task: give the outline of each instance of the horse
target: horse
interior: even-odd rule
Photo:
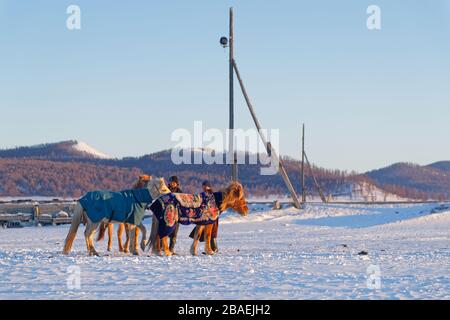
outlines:
[[[153,214],[151,233],[149,238],[148,245],[152,247],[152,252],[157,254],[162,255],[161,246],[161,242],[163,247],[163,251],[166,256],[174,255],[169,249],[168,240],[169,236],[173,231],[177,222],[184,225],[192,224],[196,224],[197,226],[190,252],[193,255],[197,255],[197,248],[200,236],[205,232],[205,254],[212,255],[215,253],[210,246],[212,228],[220,213],[230,208],[234,211],[243,216],[248,215],[248,207],[245,199],[243,186],[238,182],[231,182],[224,190],[212,193],[190,194],[171,193],[163,195],[156,200],[150,207]]]
[[[129,236],[131,225],[127,223],[119,223],[118,226],[117,235],[119,251],[120,252],[128,253],[130,251],[130,236]],[[104,239],[106,228],[108,231],[108,236],[107,251],[112,251],[112,248],[114,225],[113,223],[102,222],[99,229],[97,240],[97,242]],[[134,184],[132,188],[135,189],[144,188],[151,179],[152,181],[152,176],[144,174],[145,175],[140,175],[138,181]],[[143,229],[143,225],[139,225],[135,230],[134,243],[131,244],[134,248],[138,248],[139,231]],[[126,237],[125,246],[122,239],[124,231],[125,233]]]
[[[154,199],[170,192],[165,183],[163,178],[149,180],[145,188],[126,190],[118,192],[106,191],[93,191],[89,192],[79,199],[75,208],[70,228],[66,238],[63,250],[63,254],[69,254],[73,245],[79,225],[83,222],[86,224],[84,235],[87,249],[89,256],[99,256],[98,252],[94,249],[93,238],[96,230],[102,222],[128,223],[130,226],[128,233],[132,243],[135,243],[135,229],[138,225],[143,233],[143,237],[141,243],[141,248],[145,248],[146,244],[146,230],[142,223],[146,207],[152,203]],[[138,248],[132,244],[131,252],[138,256]]]

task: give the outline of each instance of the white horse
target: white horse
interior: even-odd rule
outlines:
[[[80,202],[78,201],[72,218],[72,222],[67,236],[64,243],[63,254],[69,254],[73,245],[79,225],[83,222],[86,226],[84,233],[88,254],[98,256],[98,252],[94,249],[94,243],[93,239],[96,231],[100,224],[107,222],[118,223],[123,223],[126,221],[120,221],[114,220],[114,215],[112,215],[112,221],[110,218],[106,217],[97,222],[93,222],[89,217]],[[139,204],[144,206],[144,208],[151,204],[157,198],[162,195],[170,192],[163,178],[150,179],[145,189],[148,189],[150,196],[149,202],[142,202]],[[146,227],[140,222],[138,226],[131,224],[127,231],[131,244],[131,253],[138,256],[138,249],[135,244],[135,234],[136,236],[135,228],[138,227],[142,232],[141,248],[144,249],[147,243],[146,238]]]

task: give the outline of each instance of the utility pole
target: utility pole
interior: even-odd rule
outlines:
[[[327,203],[327,200],[316,178],[313,172],[312,167],[307,156],[305,152],[305,156],[307,164],[309,168],[310,174],[312,177],[315,185],[317,189],[321,199],[324,203]]]
[[[234,148],[234,87],[234,82],[233,84],[234,76],[233,64],[234,62],[234,32],[233,9],[231,6],[229,13],[229,153],[232,162],[231,171],[231,177],[232,181],[237,181],[237,159],[236,154]]]
[[[231,6],[230,11],[229,38],[223,37],[220,38],[220,43],[224,48],[229,46],[229,149],[228,158],[232,160],[231,176],[233,181],[237,181],[237,159],[234,147],[234,89],[233,85],[234,73],[235,73],[249,110],[259,134],[262,141],[266,148],[267,153],[278,163],[278,169],[291,195],[295,208],[301,208],[297,195],[284,167],[282,159],[277,155],[276,151],[272,148],[271,143],[267,141],[261,130],[262,128],[257,118],[245,88],[234,58],[234,41],[233,18],[233,9]]]
[[[302,154],[301,173],[301,179],[302,197],[302,203],[305,203],[306,201],[305,182],[304,163],[305,159],[305,153],[304,149],[305,145],[305,126],[303,123],[302,130]]]

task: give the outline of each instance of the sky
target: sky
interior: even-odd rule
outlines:
[[[235,15],[235,58],[261,124],[265,129],[279,129],[279,154],[301,158],[301,124],[306,123],[306,152],[311,161],[323,167],[362,171],[379,168],[397,162],[429,163],[450,158],[450,0],[418,1],[412,0],[280,1],[242,0],[238,1],[204,0],[132,1],[80,0],[62,1],[0,0],[0,148],[70,140],[84,141],[103,152],[117,157],[142,155],[173,147],[172,132],[181,127],[193,132],[194,121],[203,121],[203,127],[224,130],[228,127],[228,52],[219,45],[219,38],[228,34],[228,7],[233,6]],[[235,127],[245,129],[254,127],[236,80],[235,89]],[[67,6],[77,4],[81,10],[81,30],[67,30]],[[366,25],[368,5],[378,5],[381,11],[381,30],[369,30]]]

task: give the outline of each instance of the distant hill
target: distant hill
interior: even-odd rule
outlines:
[[[87,144],[83,142],[80,142],[73,140],[55,143],[50,143],[31,146],[19,147],[11,149],[0,149],[0,158],[30,158],[52,160],[61,160],[90,159],[107,159],[112,157],[98,151]]]
[[[199,192],[202,180],[209,179],[216,189],[223,187],[230,181],[230,165],[220,164],[208,165],[204,164],[174,164],[171,158],[172,150],[166,150],[138,157],[127,157],[120,159],[111,158],[86,144],[75,141],[58,142],[28,147],[22,147],[6,150],[0,150],[0,196],[27,196],[31,195],[54,196],[79,196],[88,190],[99,189],[119,190],[129,187],[140,173],[146,173],[167,178],[173,175],[179,176],[183,192]],[[400,163],[364,174],[349,173],[344,171],[321,168],[313,165],[313,172],[326,196],[377,200],[394,199],[389,193],[405,198],[421,199],[450,197],[450,162],[444,161],[421,167],[413,164]],[[265,176],[260,174],[261,165],[257,164],[238,165],[238,178],[244,184],[248,194],[254,196],[277,195],[289,195],[280,174]],[[288,173],[297,192],[301,192],[300,178],[301,164],[297,159],[283,158]],[[311,196],[319,195],[309,170],[305,170],[307,194]],[[194,154],[201,155],[207,150],[189,150],[192,163]],[[246,163],[255,155],[246,153]],[[225,155],[218,153],[217,158],[224,159]]]
[[[28,147],[22,147],[6,150],[0,150],[0,196],[20,196],[35,195],[52,196],[69,195],[78,196],[89,190],[109,188],[116,190],[130,186],[132,181],[142,172],[167,178],[173,175],[179,176],[182,188],[185,192],[196,192],[200,190],[202,181],[208,179],[217,189],[225,186],[230,180],[230,166],[223,164],[208,165],[204,164],[185,164],[175,165],[171,159],[172,150],[166,150],[138,157],[128,157],[121,159],[114,159],[97,156],[102,153],[86,145],[83,148],[92,152],[81,151],[74,147],[80,144],[76,141],[65,141],[58,143],[51,143]],[[255,196],[262,196],[272,194],[288,195],[288,192],[280,175],[261,176],[259,164],[239,165],[239,179],[245,186],[248,193]],[[353,179],[345,172],[314,167],[315,174],[325,193],[348,194],[352,188]],[[285,159],[285,166],[296,190],[301,191],[300,182],[300,162],[292,159]],[[306,172],[306,184],[310,194],[315,195],[317,191],[314,186],[312,177]],[[201,150],[188,150],[193,151],[191,157],[192,163],[194,155],[205,152]],[[256,155],[245,154],[247,164],[250,157]],[[223,153],[216,155],[224,159]],[[117,172],[110,169],[117,168]],[[110,182],[105,184],[105,179]],[[55,181],[66,181],[61,183]]]
[[[190,192],[198,191],[202,181],[206,179],[210,180],[213,185],[219,187],[225,186],[230,181],[230,166],[225,164],[218,164],[210,165],[204,164],[183,164],[177,165],[172,162],[171,157],[171,150],[165,150],[156,153],[137,158],[126,158],[119,160],[102,161],[102,163],[123,167],[135,167],[139,168],[145,172],[158,176],[168,177],[172,175],[178,175],[181,181],[183,190]],[[289,194],[280,175],[260,175],[261,164],[248,164],[250,156],[255,155],[245,154],[247,164],[238,166],[238,178],[252,195],[259,196],[270,194]],[[352,177],[347,173],[336,170],[329,170],[314,166],[314,172],[322,187],[326,193],[347,193],[353,181]],[[301,163],[296,160],[285,158],[284,160],[286,169],[297,191],[301,191],[300,181]],[[317,192],[314,186],[312,177],[308,171],[306,174],[306,185],[311,194],[316,194]],[[225,163],[225,155],[219,153],[217,157],[224,159],[222,163]],[[191,159],[193,163],[194,152],[192,152]]]
[[[440,161],[442,162],[437,162],[429,165],[426,167],[428,167],[441,170],[444,171],[450,172],[450,161]]]
[[[428,196],[437,199],[450,198],[450,169],[448,161],[434,163],[430,165],[424,166],[408,163],[397,163],[381,169],[371,171],[366,173],[377,185],[387,191],[403,196],[415,198],[423,198]]]
[[[63,162],[33,159],[20,159],[12,158],[10,159],[0,159],[0,195],[3,196],[55,196],[78,197],[90,190],[100,189],[119,190],[130,187],[137,177],[142,171],[136,168],[123,168],[89,163],[75,162]]]

